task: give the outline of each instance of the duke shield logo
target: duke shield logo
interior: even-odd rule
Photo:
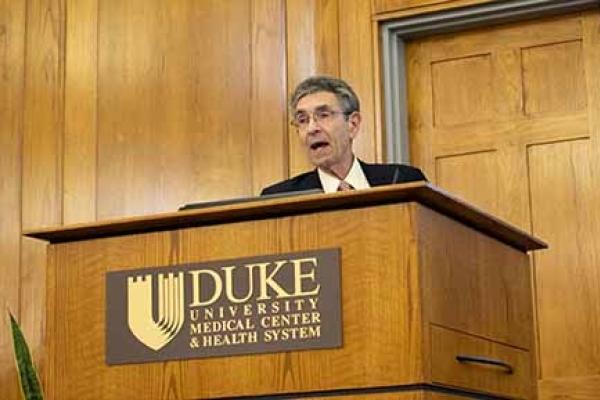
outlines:
[[[128,324],[131,331],[138,340],[151,349],[158,351],[171,341],[182,328],[184,321],[184,273],[180,271],[177,275],[173,273],[165,274],[159,273],[157,287],[158,291],[157,296],[158,303],[156,308],[157,320],[153,317],[153,283],[151,274],[134,276],[127,279],[128,309]]]

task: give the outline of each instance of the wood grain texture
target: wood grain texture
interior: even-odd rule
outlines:
[[[551,19],[533,23],[507,25],[493,30],[494,34],[488,29],[480,29],[456,35],[444,35],[413,43],[409,46],[416,48],[412,52],[418,51],[422,60],[420,66],[416,65],[410,69],[422,68],[422,78],[416,77],[411,79],[421,79],[433,92],[431,102],[436,105],[430,115],[415,113],[411,114],[411,124],[430,135],[429,142],[437,144],[434,152],[471,152],[485,145],[489,148],[497,148],[499,139],[504,138],[504,145],[537,140],[546,140],[548,136],[586,134],[585,116],[580,109],[563,112],[545,113],[532,118],[525,113],[525,106],[528,101],[523,77],[526,61],[522,54],[527,54],[528,49],[553,47],[552,43],[559,43],[576,40],[581,37],[581,25],[578,17],[566,17],[561,20]],[[455,74],[461,71],[472,75],[477,85],[468,84],[456,85]],[[419,94],[419,87],[409,84],[409,96],[415,95],[415,101],[422,102],[429,99],[418,100],[418,96],[428,96],[427,92]],[[544,79],[536,76],[534,85],[543,86]],[[556,86],[564,79],[555,74]],[[571,124],[571,127],[556,128],[558,124]],[[550,92],[537,97],[553,97]],[[470,149],[464,147],[471,143]]]
[[[25,3],[10,2],[10,6],[2,4],[2,17],[12,18],[9,25],[0,24],[0,50],[3,82],[6,77],[14,86],[6,92],[11,98],[2,99],[2,124],[22,120],[23,149],[17,152],[20,171],[2,183],[12,184],[1,192],[2,201],[14,201],[18,193],[18,204],[5,204],[12,215],[2,220],[2,235],[10,229],[12,237],[2,241],[2,257],[8,260],[22,258],[24,266],[15,279],[22,282],[22,320],[37,361],[43,358],[41,343],[44,332],[45,249],[41,243],[26,238],[14,256],[5,249],[19,244],[21,214],[25,228],[96,220],[96,212],[118,215],[143,213],[148,202],[166,204],[170,210],[183,203],[201,198],[205,190],[215,197],[250,194],[260,186],[259,175],[284,171],[285,145],[270,159],[263,154],[277,141],[283,144],[281,128],[269,129],[274,120],[265,111],[275,106],[280,116],[285,89],[270,72],[279,68],[281,78],[285,65],[269,56],[284,53],[282,26],[269,25],[278,12],[281,20],[281,1],[230,2],[227,8],[220,2],[181,2],[168,8],[140,2],[129,7],[123,21],[135,21],[126,38],[116,29],[114,42],[104,33],[112,31],[119,21],[111,21],[111,1],[60,1],[32,2],[25,17]],[[102,157],[116,149],[99,146],[97,124],[101,125],[96,102],[120,96],[130,88],[119,85],[118,77],[133,72],[129,64],[137,64],[141,73],[135,77],[140,85],[153,86],[156,82],[142,82],[151,57],[156,57],[167,71],[161,77],[164,90],[155,90],[151,112],[130,124],[127,141],[117,140],[116,156],[122,156],[115,166]],[[177,169],[177,180],[169,176],[162,181],[173,181],[179,189],[168,201],[161,200],[153,186],[156,170],[170,169],[169,159],[178,158],[184,152],[190,162]],[[212,139],[196,142],[186,154],[179,134],[196,136],[187,127],[199,119]],[[217,39],[224,37],[229,46],[215,47],[210,38],[199,40],[200,45],[194,48],[193,39],[203,35],[199,17],[212,20]],[[161,109],[165,97],[169,118],[167,133],[160,125],[148,136],[140,138],[139,131],[156,122],[154,110]],[[138,152],[140,141],[151,151],[167,153],[165,162],[158,164]],[[112,45],[127,52],[124,61],[107,66],[103,55],[114,53]],[[107,211],[116,192],[121,196],[144,194],[128,204],[121,203]],[[7,301],[12,303],[20,288],[7,273]],[[215,147],[224,145],[239,165],[236,172]],[[15,173],[13,152],[2,160],[3,172]],[[222,57],[210,66],[203,48],[213,49]],[[182,128],[179,121],[181,108],[187,109],[191,123]],[[14,132],[1,136],[6,149],[14,147]],[[155,32],[148,37],[139,36],[140,15],[147,29]],[[211,71],[222,70],[221,65],[229,65],[228,75],[218,80]],[[10,111],[11,119],[4,119],[4,112],[14,105],[17,94],[23,98],[17,108]],[[123,170],[142,181],[140,185],[124,180]],[[213,132],[215,113],[225,127],[219,132]],[[229,107],[228,111],[214,104],[215,92]],[[252,121],[255,136],[260,138],[251,142],[251,105],[257,117]],[[222,177],[233,172],[234,188],[222,181]],[[149,160],[136,166],[139,170],[131,172],[131,160]],[[238,96],[230,87],[239,87],[240,80],[245,96]],[[260,164],[253,177],[247,175],[253,162]],[[210,187],[200,185],[206,174],[213,179]],[[246,63],[239,63],[239,54],[246,52]],[[125,109],[121,116],[129,120],[131,109]],[[101,86],[101,82],[108,82],[114,93]],[[127,60],[139,50],[143,57]],[[4,62],[10,62],[10,73],[4,71]],[[161,38],[165,27],[174,31]],[[212,83],[213,91],[205,90],[206,82]],[[224,131],[234,131],[236,135],[219,135]],[[116,170],[109,183],[103,179]],[[133,94],[133,102],[138,101],[139,91]],[[16,25],[20,14],[23,19],[20,27]],[[179,52],[180,43],[190,44]],[[182,97],[176,94],[191,87]],[[250,51],[256,52],[250,65]],[[158,186],[170,189],[170,182]],[[189,74],[180,79],[182,69]],[[237,121],[229,115],[242,115]],[[15,386],[1,385],[9,391]],[[12,78],[20,73],[19,83]],[[152,15],[144,21],[143,14]],[[13,92],[17,86],[22,94]]]
[[[64,2],[60,0],[48,0],[29,4],[27,11],[27,28],[24,119],[23,160],[23,225],[26,228],[61,224],[62,194],[63,101],[64,87],[64,59],[62,55],[64,48]]]
[[[491,113],[490,105],[493,93],[492,81],[492,66],[490,53],[457,59],[452,59],[434,62],[431,66],[433,78],[433,96],[434,102],[433,111],[434,119],[433,123],[436,128],[489,120]]]
[[[496,27],[483,27],[465,31],[458,35],[447,34],[432,36],[428,40],[436,44],[431,49],[431,57],[437,61],[448,59],[452,57],[461,58],[482,54],[495,53],[502,50],[517,49],[517,55],[524,50],[536,47],[544,47],[554,43],[575,41],[581,38],[582,31],[581,14],[570,14],[564,16],[504,24]],[[519,58],[518,65],[522,65]],[[539,31],[545,32],[542,36]]]
[[[104,273],[112,268],[126,269],[128,265],[137,266],[163,265],[177,263],[177,237],[166,233],[135,240],[106,240],[89,242],[87,248],[76,246],[66,246],[55,251],[55,269],[56,279],[54,295],[57,306],[66,305],[64,316],[55,315],[53,344],[55,384],[50,386],[56,397],[70,399],[155,398],[159,399],[182,398],[178,368],[175,363],[160,363],[141,365],[107,367],[104,361],[105,335],[105,298]],[[75,268],[63,268],[67,260]]]
[[[414,253],[411,235],[389,236],[389,227],[391,220],[398,231],[409,231],[407,207],[383,206],[375,209],[347,210],[262,221],[255,221],[191,229],[173,233],[157,233],[56,245],[56,306],[62,311],[56,314],[54,360],[57,380],[52,390],[58,398],[166,398],[165,392],[182,390],[180,398],[228,397],[245,393],[261,393],[343,388],[350,386],[385,385],[419,380],[420,351],[418,346],[420,323],[411,317],[418,316],[418,292],[410,289],[416,270],[416,259],[405,256]],[[342,247],[344,319],[344,347],[340,349],[218,358],[168,363],[107,367],[104,362],[104,271],[201,261],[334,246]],[[346,220],[351,213],[353,217],[348,224],[339,224],[339,219]],[[382,296],[367,296],[363,293],[378,291]],[[411,311],[406,313],[395,312],[396,307]],[[247,379],[240,379],[241,370],[247,375]],[[365,232],[365,223],[371,227]]]
[[[371,22],[369,2],[362,0],[339,0],[339,37],[340,77],[350,84],[360,99],[362,119],[362,125],[361,132],[353,144],[353,149],[358,157],[368,162],[374,162],[377,158],[376,149],[381,146],[381,132],[377,132],[375,124],[374,89],[374,41],[372,37],[374,24]]]
[[[600,375],[585,376],[543,379],[539,383],[539,391],[540,399],[551,400],[592,400],[597,398],[600,390]]]
[[[479,152],[456,154],[447,157],[443,156],[436,159],[436,177],[440,185],[453,193],[460,193],[460,197],[492,214],[510,222],[525,230],[529,230],[529,206],[527,196],[522,195],[528,191],[527,168],[526,160],[522,156],[521,146],[506,146],[496,150],[483,150]]]
[[[383,58],[382,54],[383,50],[380,44],[379,29],[379,25],[376,21],[372,21],[372,31],[371,36],[374,62],[373,63],[373,85],[375,93],[374,98],[374,127],[376,148],[375,151],[377,161],[381,162],[388,161],[385,148],[386,144],[384,137],[385,133],[384,124],[384,99],[380,92],[379,88],[383,87],[383,80],[382,76],[383,72]]]
[[[63,171],[63,223],[74,223],[96,220],[96,205],[97,147],[97,74],[98,62],[97,57],[98,33],[98,0],[67,0],[65,5],[67,9],[65,31],[66,38],[65,59],[64,142]]]
[[[286,4],[287,70],[287,90],[289,95],[300,82],[310,76],[319,74],[324,75],[339,76],[340,72],[339,43],[339,11],[338,0],[288,0]],[[296,129],[290,126],[288,130],[289,138],[289,175],[292,176],[313,168],[309,162],[297,134]]]
[[[98,218],[122,215],[144,214],[174,209],[187,202],[248,195],[252,193],[251,123],[251,45],[252,41],[251,2],[184,1],[167,4],[161,1],[136,1],[124,3],[119,1],[106,0],[101,2],[99,11],[98,80],[98,164]],[[277,137],[278,131],[266,132]]]
[[[0,319],[0,398],[9,400],[18,399],[18,381],[13,357],[12,338],[6,314],[7,307],[18,319],[20,308],[19,298],[20,282],[20,259],[21,199],[20,194],[23,124],[23,93],[26,2],[20,1],[2,0],[0,4],[0,148],[2,152],[0,159],[0,255],[2,261],[0,268],[0,305],[2,309]]]
[[[474,30],[416,41],[410,44],[408,54],[410,110],[415,159],[422,164],[435,182],[521,227],[547,237],[551,250],[535,257],[536,312],[539,323],[539,376],[544,380],[572,376],[586,376],[596,373],[598,366],[598,349],[596,312],[596,273],[591,268],[597,257],[595,218],[589,210],[597,208],[590,199],[597,198],[597,190],[593,184],[600,155],[598,148],[599,119],[598,115],[600,79],[592,72],[598,68],[599,20],[597,11]],[[467,59],[488,53],[493,67],[491,77],[482,80],[493,87],[486,104],[477,106],[489,121],[475,121],[470,115],[447,114],[451,119],[460,117],[455,126],[436,126],[429,89],[437,84],[439,91],[444,90],[445,78],[436,83],[431,77],[432,65]],[[439,107],[448,107],[445,101]]]
[[[523,63],[523,77],[524,109],[526,115],[549,113],[570,113],[586,110],[587,89],[585,83],[585,75],[582,45],[581,39],[575,41],[550,44],[545,46],[522,49]],[[554,82],[549,87],[546,83],[550,81]],[[552,60],[551,64],[547,60]]]
[[[372,5],[374,13],[380,13],[385,12],[396,11],[409,8],[420,7],[435,4],[452,2],[454,0],[372,0]]]
[[[431,346],[432,358],[431,373],[433,382],[453,386],[473,388],[485,393],[503,393],[512,398],[523,399],[531,399],[534,391],[531,363],[532,358],[529,352],[489,341],[454,331],[434,326],[431,326]],[[502,368],[473,363],[459,363],[456,358],[458,355],[484,357],[500,361],[508,364],[513,368],[513,372],[509,374]]]
[[[25,334],[36,365],[41,368],[42,375],[45,369],[43,362],[45,358],[45,354],[44,340],[46,333],[45,327],[46,307],[46,299],[45,295],[46,285],[46,269],[45,267],[47,259],[46,246],[37,240],[27,238],[23,238],[21,242],[21,279],[20,298],[21,318],[20,322]]]
[[[426,41],[414,41],[407,46],[405,55],[407,76],[411,77],[407,79],[408,119],[410,138],[409,142],[411,161],[414,165],[420,167],[430,181],[436,182],[435,167],[435,153],[432,145],[433,115],[432,75],[430,71],[431,57],[431,51]],[[429,90],[422,90],[422,88],[429,88]]]
[[[372,6],[373,18],[376,20],[384,20],[394,18],[399,18],[414,15],[421,14],[466,6],[475,5],[493,1],[495,0],[371,0]]]
[[[468,386],[484,392],[508,395],[520,398],[535,398],[535,380],[534,337],[531,272],[527,255],[494,241],[478,232],[467,230],[465,226],[454,224],[445,217],[419,205],[413,205],[415,209],[414,218],[420,250],[420,261],[425,303],[423,319],[429,324],[424,330],[432,335],[424,337],[426,353],[427,369],[432,374],[429,378],[434,382],[452,386]],[[502,356],[519,365],[518,372],[508,377],[495,371],[464,368],[452,360],[459,353],[495,358]]]
[[[444,157],[439,157],[436,161],[436,177],[440,185],[444,187],[451,192],[460,192],[462,197],[466,200],[483,208],[491,212],[495,212],[500,208],[498,195],[504,188],[498,181],[498,175],[495,173],[498,168],[498,155],[495,150],[472,153],[461,154]],[[467,185],[465,181],[472,182],[472,185]],[[484,185],[486,190],[481,190]]]
[[[262,189],[269,184],[286,178],[288,171],[288,126],[286,96],[286,72],[287,68],[285,56],[286,52],[285,43],[285,2],[281,0],[253,0],[251,4],[252,10],[252,59],[251,128],[252,179],[253,187],[252,194],[258,195]]]
[[[182,212],[163,213],[158,215],[124,218],[28,231],[23,232],[27,236],[42,239],[55,243],[158,231],[209,225],[217,223],[231,223],[255,218],[280,217],[310,212],[357,208],[382,203],[417,202],[489,235],[522,251],[528,251],[547,247],[545,243],[504,222],[425,182],[421,181],[402,184],[381,186],[360,191],[337,192],[330,194],[315,193],[309,195],[267,199],[258,199],[248,202],[235,202],[231,204],[212,204]]]
[[[527,346],[522,342],[532,334],[522,325],[531,321],[521,292],[524,286],[529,290],[528,280],[520,281],[523,275],[528,276],[526,255],[414,203],[394,204],[373,204],[359,208],[314,212],[307,210],[296,215],[264,218],[184,229],[56,244],[51,246],[48,294],[49,314],[49,363],[54,367],[48,377],[49,390],[57,398],[107,399],[128,398],[225,398],[234,396],[385,387],[432,383],[432,379],[446,385],[490,391],[501,394],[520,393],[527,375],[518,375],[519,387],[491,381],[490,375],[483,378],[484,388],[462,378],[441,378],[428,372],[439,351],[430,349],[429,325],[442,323],[477,335],[477,342],[492,341],[494,349],[502,348],[501,344]],[[300,351],[131,365],[107,366],[104,360],[105,304],[105,272],[112,271],[200,262],[333,247],[340,248],[342,271],[343,347],[313,351]],[[446,282],[448,273],[442,271],[446,267],[459,275],[450,284],[465,296],[467,309],[462,308],[442,290],[436,290],[436,281]],[[468,243],[478,250],[477,254],[467,252],[462,260],[451,255],[464,250]],[[462,313],[474,310],[472,302],[486,310],[473,319]],[[464,266],[467,259],[478,267],[466,270]],[[472,285],[468,273],[482,277]],[[433,253],[447,254],[444,264]],[[463,241],[464,245],[449,249],[450,244]],[[456,306],[449,311],[448,302]]]
[[[600,19],[597,11],[468,31],[458,34],[434,37],[413,42],[408,48],[409,91],[414,160],[426,170],[431,180],[487,210],[539,235],[548,236],[551,250],[535,257],[536,312],[539,323],[539,375],[543,380],[571,376],[586,376],[596,372],[599,363],[597,336],[598,325],[596,304],[595,272],[597,221],[592,215],[595,206],[590,199],[597,198],[594,171],[598,162],[598,78],[591,72],[598,68],[598,26]],[[493,67],[491,72],[481,67],[478,80],[492,89],[477,97],[484,89],[464,85],[451,89],[451,78],[433,70],[435,66],[462,64],[464,71],[469,61],[487,54]],[[484,99],[473,109],[481,112],[473,117],[448,99],[439,102],[438,109],[451,108],[445,115],[447,124],[437,124],[434,95],[446,91],[459,99]],[[577,274],[573,270],[573,262],[577,265]]]
[[[455,223],[446,217],[416,204],[415,216],[418,229],[417,239],[421,245],[420,260],[422,268],[424,297],[428,299],[428,320],[432,323],[480,337],[491,339],[507,345],[531,351],[533,336],[532,305],[529,261],[526,254],[497,242],[477,232]],[[458,242],[453,238],[462,238]]]
[[[24,119],[22,167],[22,224],[24,228],[36,226],[60,225],[62,221],[62,178],[64,95],[64,18],[65,2],[61,0],[28,2],[26,23],[27,31],[24,95]],[[44,245],[38,241],[23,238],[21,250],[21,322],[35,361],[44,360],[43,342],[45,334],[45,276],[46,250]],[[46,367],[42,364],[42,373]]]
[[[486,145],[490,149],[498,146],[498,141],[504,139],[503,144],[542,140],[549,135],[577,135],[586,134],[585,115],[578,110],[571,112],[547,113],[534,119],[526,115],[522,73],[524,66],[523,49],[542,48],[551,44],[577,40],[582,36],[580,17],[575,16],[509,25],[498,28],[477,29],[456,35],[442,35],[409,43],[407,65],[409,69],[410,126],[413,131],[423,132],[413,136],[422,136],[430,144],[435,144],[434,153],[451,153],[453,148],[465,153]],[[455,85],[455,74],[461,71],[473,74],[479,85]],[[423,161],[426,168],[432,168],[431,156],[426,161],[419,141],[414,147],[416,159]],[[571,128],[564,126],[557,129],[558,124],[571,124]],[[436,109],[430,109],[429,104],[436,104]],[[472,144],[471,149],[465,149],[468,143]],[[544,82],[538,76],[536,82]],[[423,87],[431,88],[427,90],[419,90]]]
[[[45,270],[46,287],[44,292],[45,296],[45,316],[44,320],[45,326],[44,349],[43,364],[45,367],[40,376],[44,390],[44,395],[51,399],[56,398],[55,393],[55,386],[51,383],[56,381],[56,369],[52,366],[57,355],[55,354],[56,346],[55,344],[57,337],[52,333],[57,331],[56,324],[56,318],[47,311],[56,309],[56,282],[56,248],[49,248],[46,253],[47,254]]]
[[[583,47],[585,78],[585,85],[588,89],[587,94],[589,132],[592,139],[590,143],[593,149],[594,158],[600,157],[600,80],[596,74],[588,72],[599,68],[598,61],[600,58],[600,19],[597,12],[585,13],[582,17]]]
[[[597,188],[599,159],[594,153],[589,139],[569,142],[542,144],[530,147],[529,154],[532,206],[532,224],[534,232],[545,235],[550,244],[550,249],[534,256],[537,288],[537,311],[540,334],[541,379],[548,379],[572,376],[586,376],[600,367],[600,321],[595,316],[599,313],[597,296],[600,292],[598,284],[600,278],[597,266],[600,259],[600,249],[597,238],[600,233],[600,218],[597,212]]]

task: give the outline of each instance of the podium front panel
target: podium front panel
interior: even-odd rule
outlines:
[[[441,379],[431,347],[437,344],[430,331],[438,327],[517,349],[527,360],[531,360],[531,320],[529,281],[522,275],[529,273],[527,256],[514,248],[414,202],[393,203],[215,224],[197,227],[59,243],[50,245],[48,279],[48,357],[46,383],[49,398],[72,399],[175,398],[188,399],[295,394],[319,398],[321,393],[369,398],[389,390],[389,398],[408,399],[450,399],[466,393],[487,393],[516,398],[529,398],[532,375],[526,374],[520,383],[504,385],[474,383],[454,377]],[[343,343],[339,348],[282,352],[110,366],[105,363],[106,296],[105,277],[107,272],[287,253],[330,248],[340,248]],[[457,291],[465,294],[471,302],[452,307]],[[518,271],[517,277],[510,277],[511,270]],[[500,327],[505,320],[510,326]]]

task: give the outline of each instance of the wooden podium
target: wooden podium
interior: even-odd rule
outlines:
[[[363,191],[319,194],[209,207],[196,210],[31,231],[25,235],[49,241],[47,285],[47,353],[45,389],[49,399],[155,399],[266,398],[414,399],[502,398],[535,399],[535,379],[532,294],[528,251],[545,247],[544,243],[424,182],[378,187]],[[108,366],[105,360],[105,275],[109,271],[200,262],[325,248],[340,248],[343,346],[335,348]]]

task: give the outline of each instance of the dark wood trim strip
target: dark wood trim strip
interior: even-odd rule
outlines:
[[[421,391],[426,392],[453,395],[468,399],[479,399],[498,400],[507,399],[506,397],[502,397],[451,388],[429,384],[414,384],[412,385],[406,385],[364,388],[342,389],[308,392],[302,392],[274,395],[273,394],[256,396],[227,397],[227,399],[244,400],[276,400],[293,399],[333,397],[354,396],[376,394],[415,392]]]

